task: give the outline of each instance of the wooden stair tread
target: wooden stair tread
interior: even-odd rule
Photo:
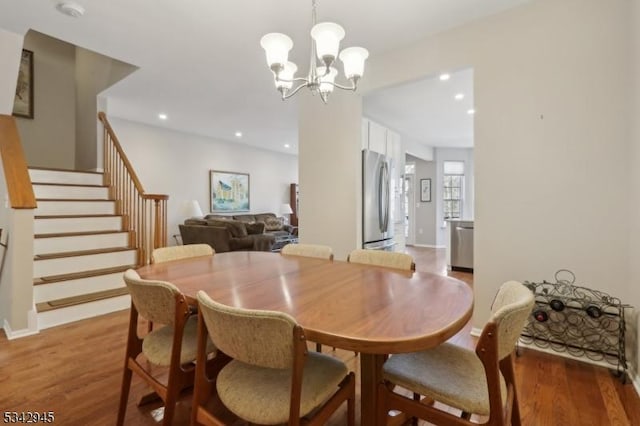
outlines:
[[[36,311],[39,313],[50,311],[56,309],[64,308],[91,302],[126,295],[130,294],[127,287],[119,288],[92,293],[49,301],[36,304]]]
[[[32,185],[53,186],[75,187],[80,187],[101,188],[107,188],[110,186],[106,185],[86,184],[61,183],[41,182],[32,182]]]
[[[29,170],[34,170],[55,171],[61,172],[82,173],[87,173],[92,174],[103,175],[103,172],[88,171],[76,170],[58,168],[42,167],[28,167]]]
[[[74,273],[41,277],[33,279],[33,284],[36,285],[49,284],[62,281],[66,281],[78,279],[89,278],[102,275],[106,275],[115,273],[124,272],[128,269],[134,268],[138,265],[125,265],[116,267],[99,269]]]
[[[52,253],[46,253],[35,255],[34,257],[34,261],[41,260],[83,256],[96,254],[113,253],[117,252],[132,251],[136,248],[128,247],[109,247],[111,248],[106,248],[86,250],[70,251],[66,252]]]
[[[85,214],[83,215],[48,215],[34,216],[35,219],[45,219],[66,218],[86,218],[109,217],[121,217],[121,215],[113,214]]]
[[[102,235],[124,233],[128,233],[128,231],[116,230],[105,230],[103,231],[93,231],[81,232],[59,233],[35,234],[33,238],[46,238],[65,237],[69,237],[89,235]]]
[[[36,201],[55,202],[114,202],[116,201],[111,199],[89,198],[36,198]]]

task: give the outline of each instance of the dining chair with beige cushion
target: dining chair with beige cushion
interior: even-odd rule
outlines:
[[[124,274],[124,280],[130,293],[132,302],[131,307],[123,377],[117,423],[121,426],[124,422],[131,382],[132,373],[137,373],[165,403],[163,425],[170,425],[173,419],[176,401],[181,390],[193,383],[194,369],[193,362],[196,358],[197,317],[192,314],[184,295],[170,282],[142,280],[136,271],[129,269]],[[155,323],[157,327],[142,337],[138,337],[138,322],[139,316]],[[165,384],[152,374],[147,364],[168,368],[168,379]],[[209,340],[204,350],[208,353],[215,353],[215,348]]]
[[[281,249],[281,254],[285,255],[289,255],[309,257],[320,258],[322,259],[333,260],[333,255],[332,248],[328,246],[313,244],[287,244]]]
[[[356,249],[351,252],[347,258],[347,262],[362,264],[379,266],[409,271],[415,271],[416,267],[412,256],[405,253],[376,250]]]
[[[521,425],[513,364],[513,355],[516,343],[534,304],[533,292],[519,282],[509,281],[501,286],[492,306],[492,315],[484,328],[474,351],[448,343],[443,344],[435,348],[419,352],[393,355],[383,365],[384,382],[378,386],[379,404],[377,416],[386,417],[388,410],[399,410],[437,425],[471,425],[470,418],[471,414],[489,417],[485,425]],[[461,417],[398,394],[392,391],[394,384],[462,411]]]
[[[239,418],[252,424],[279,424],[300,425],[304,417],[304,425],[323,425],[336,410],[347,400],[348,425],[353,425],[355,414],[355,378],[342,361],[326,355],[307,351],[304,329],[288,314],[274,311],[254,310],[227,306],[214,301],[201,290],[197,295],[200,313],[199,328],[199,342],[203,342],[206,333],[218,348],[232,359],[222,368],[214,379],[206,376],[204,368],[199,368],[196,373],[192,419],[192,424],[216,425],[223,424],[205,405],[211,396],[202,389],[210,390],[214,382],[218,397],[224,406]],[[204,345],[198,345],[198,356],[204,356]]]
[[[207,244],[188,244],[186,245],[182,245],[157,248],[153,250],[151,258],[151,263],[161,263],[169,261],[202,256],[210,256],[216,253],[211,246]]]

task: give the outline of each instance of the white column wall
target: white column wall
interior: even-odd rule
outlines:
[[[336,259],[345,260],[350,251],[362,245],[361,168],[361,142],[362,98],[356,94],[333,92],[326,106],[318,97],[305,92],[298,94],[299,118],[299,188],[300,198],[299,229],[301,242],[327,245],[332,247]]]
[[[630,222],[630,243],[628,303],[632,304],[636,309],[633,317],[628,321],[632,331],[631,336],[636,338],[636,344],[631,347],[635,350],[630,353],[630,359],[635,360],[636,364],[635,379],[636,389],[640,390],[640,345],[638,341],[637,331],[640,327],[640,316],[637,312],[640,307],[640,282],[638,270],[638,262],[640,258],[640,212],[640,119],[640,82],[638,78],[640,71],[640,3],[637,1],[633,2],[633,13],[630,14],[633,31],[631,38],[633,42],[633,73],[636,77],[633,82],[633,96],[629,110],[631,114],[631,138],[629,161],[631,189],[630,193],[631,207],[629,212]]]
[[[602,1],[598,0],[539,0],[508,11],[426,39],[409,47],[371,58],[365,82],[372,89],[417,79],[443,71],[472,67],[474,71],[475,127],[475,300],[474,325],[480,328],[489,316],[491,302],[499,286],[508,279],[527,280],[553,279],[554,272],[561,267],[573,270],[581,284],[623,297],[630,285],[628,244],[629,224],[629,127],[628,103],[631,74],[630,2],[625,0]]]
[[[0,247],[0,312],[1,326],[9,338],[36,332],[35,312],[33,310],[32,276],[33,264],[33,210],[29,209],[14,210],[10,207],[3,168],[0,162],[0,226],[3,230],[1,242],[8,244],[8,248]],[[0,114],[11,115],[13,107],[17,77],[24,36],[0,29],[0,97]]]

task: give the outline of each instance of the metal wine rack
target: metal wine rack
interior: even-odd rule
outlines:
[[[562,269],[555,273],[556,283],[544,281],[540,283],[524,281],[525,285],[535,293],[535,305],[521,336],[523,343],[532,343],[541,348],[549,348],[558,352],[565,352],[577,357],[586,357],[595,361],[604,361],[616,367],[616,371],[624,379],[627,366],[625,354],[625,309],[630,305],[623,305],[620,300],[600,291],[574,285],[575,276],[571,271]]]

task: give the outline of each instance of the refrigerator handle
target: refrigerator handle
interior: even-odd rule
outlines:
[[[390,184],[389,180],[390,178],[389,174],[388,163],[384,162],[384,173],[385,177],[384,181],[385,199],[385,203],[384,210],[385,208],[384,223],[384,228],[383,232],[388,232],[389,217],[390,199]]]
[[[382,197],[383,199],[384,177],[384,171],[385,163],[382,163],[380,167],[378,178],[378,207],[378,222],[380,232],[385,232],[383,227],[384,223],[383,214],[383,204]]]

